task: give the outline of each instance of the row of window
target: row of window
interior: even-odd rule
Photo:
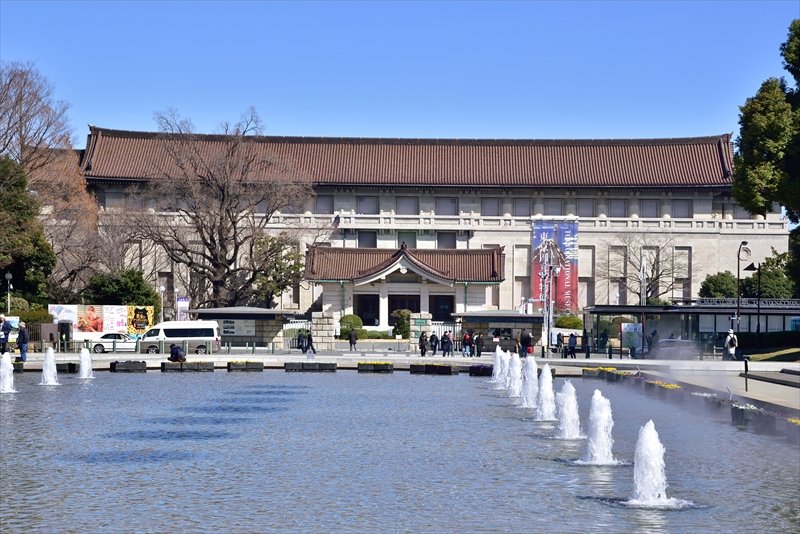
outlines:
[[[662,209],[666,207],[665,202],[669,202],[670,216],[674,218],[691,218],[693,214],[692,199],[675,199],[668,201],[657,199],[639,199],[637,213],[640,218],[658,218],[662,216]],[[459,216],[459,197],[434,197],[434,211],[436,215],[449,216]],[[397,215],[419,215],[419,197],[411,196],[396,196],[394,210]],[[357,196],[355,209],[357,214],[380,214],[379,196]],[[598,213],[598,203],[596,199],[588,198],[577,198],[575,202],[575,215],[582,217],[596,217]],[[517,217],[528,217],[534,215],[534,201],[529,198],[512,198],[511,215]],[[606,215],[610,217],[629,217],[629,201],[625,199],[612,199],[606,201]],[[502,199],[498,197],[483,197],[481,201],[481,216],[503,216]],[[566,216],[564,199],[548,198],[543,200],[542,216]],[[317,195],[316,200],[316,214],[334,214],[334,195]]]

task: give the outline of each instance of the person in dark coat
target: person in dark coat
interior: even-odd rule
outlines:
[[[309,350],[314,354],[316,354],[316,350],[313,344],[313,337],[311,331],[309,330],[306,335],[306,347],[304,351],[303,350],[304,353]]]
[[[8,345],[10,334],[12,327],[10,321],[7,320],[4,315],[0,314],[0,354],[4,353],[8,351]]]
[[[30,339],[28,330],[24,321],[20,321],[18,326],[19,328],[17,340],[17,345],[20,351],[20,356],[18,357],[18,361],[25,362],[27,357],[27,349]]]
[[[571,333],[568,340],[568,356],[574,359],[576,356],[577,339],[574,333]]]
[[[169,361],[176,362],[186,362],[186,357],[185,352],[182,347],[176,344],[170,344],[170,355],[168,358]]]
[[[428,337],[425,331],[422,331],[419,337],[418,344],[420,352],[420,357],[425,357],[427,351],[428,343]]]
[[[356,350],[356,343],[358,338],[356,328],[355,330],[354,328],[350,330],[349,335],[349,342],[351,352]]]
[[[431,333],[429,337],[429,344],[431,349],[432,355],[432,356],[436,356],[437,349],[439,345],[439,341],[438,337],[435,333]]]
[[[481,332],[479,332],[475,335],[474,339],[475,353],[477,357],[481,357],[484,346],[484,338]]]
[[[307,349],[306,346],[306,338],[305,331],[301,329],[298,334],[297,339],[297,348],[301,350],[303,354],[305,354]]]

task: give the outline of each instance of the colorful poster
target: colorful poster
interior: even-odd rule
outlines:
[[[137,337],[143,335],[150,327],[154,325],[154,306],[128,306],[128,333],[133,336]]]
[[[531,289],[533,300],[543,302],[550,283],[554,311],[578,313],[578,219],[533,219],[532,224],[531,261]]]
[[[104,332],[103,325],[103,306],[87,305],[77,305],[77,321],[76,328],[78,332],[99,333]]]
[[[78,317],[78,305],[70,305],[50,304],[48,307],[48,311],[54,318],[53,322],[56,323],[63,320],[67,320],[73,323],[73,325],[77,325]]]

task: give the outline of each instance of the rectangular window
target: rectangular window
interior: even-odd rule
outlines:
[[[500,216],[500,199],[496,197],[481,198],[481,214],[484,216]]]
[[[456,249],[456,232],[437,232],[437,248],[442,249]]]
[[[608,202],[609,213],[607,214],[611,217],[627,217],[627,201],[623,199],[610,199]]]
[[[660,216],[659,209],[660,207],[658,199],[640,199],[640,211],[639,215],[643,218],[657,218]]]
[[[353,296],[354,304],[354,313],[362,319],[362,321],[365,326],[375,326],[379,325],[379,305],[380,299],[378,294],[357,294]]]
[[[544,215],[549,216],[559,216],[563,215],[563,204],[561,199],[545,199],[544,204]]]
[[[357,200],[356,211],[359,214],[379,214],[379,200],[377,196],[357,196]]]
[[[577,215],[580,217],[596,217],[595,204],[594,199],[577,199]]]
[[[416,248],[417,244],[417,233],[414,231],[397,231],[397,243],[398,249],[404,242],[408,248]]]
[[[458,198],[448,197],[437,197],[435,201],[435,215],[441,215],[450,216],[459,214],[459,209]]]
[[[377,248],[377,231],[358,231],[358,248]]]
[[[687,199],[676,199],[672,201],[672,218],[693,218],[692,207],[692,201]]]
[[[398,196],[396,199],[396,207],[395,212],[399,215],[419,215],[418,197],[402,196]]]
[[[322,214],[334,214],[334,204],[332,195],[318,195],[316,198],[315,213]]]
[[[531,200],[527,198],[514,198],[513,201],[513,210],[512,214],[516,217],[529,217],[531,214]]]

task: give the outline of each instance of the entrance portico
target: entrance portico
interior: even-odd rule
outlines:
[[[409,249],[404,245],[397,249],[352,249],[311,246],[306,255],[306,279],[324,287],[322,294],[322,311],[333,313],[337,321],[342,315],[353,314],[360,316],[366,329],[389,330],[393,325],[391,312],[401,309],[432,314],[433,321],[451,321],[453,313],[474,310],[488,309],[486,302],[486,287],[500,284],[503,280],[504,255],[502,248],[469,250]]]

